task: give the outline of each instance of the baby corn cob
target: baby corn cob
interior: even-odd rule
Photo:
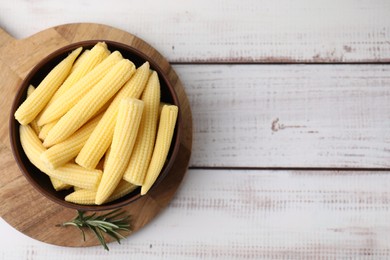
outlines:
[[[32,164],[36,166],[39,170],[47,174],[48,170],[40,159],[40,154],[46,150],[41,143],[33,129],[28,125],[25,126],[21,125],[19,129],[20,129],[20,139],[22,147],[26,155]],[[58,191],[63,189],[67,189],[71,187],[70,185],[62,182],[57,179],[50,177],[54,189]]]
[[[71,109],[67,112],[49,132],[44,142],[44,146],[49,147],[66,139],[76,131],[87,121],[97,113],[105,104],[123,85],[132,75],[135,70],[134,64],[125,59],[115,65],[107,74],[104,78],[100,81]]]
[[[105,154],[105,156],[104,160],[103,169],[106,169],[109,155],[111,151],[111,145],[107,150]]]
[[[156,141],[152,157],[149,167],[147,171],[145,179],[141,189],[141,195],[145,195],[150,189],[160,173],[163,167],[167,157],[171,143],[175,127],[178,111],[177,106],[171,105],[165,105],[162,110],[160,118],[159,126],[157,134]]]
[[[102,176],[102,172],[98,170],[89,170],[79,166],[73,163],[69,163],[65,165],[54,170],[48,169],[44,163],[40,159],[40,154],[46,150],[42,145],[39,139],[34,132],[31,127],[20,125],[20,138],[23,149],[30,161],[32,163],[40,170],[50,176],[50,179],[56,179],[61,182],[55,182],[56,184],[59,183],[62,187],[66,187],[75,186],[87,189],[96,189],[96,188],[100,181]],[[58,185],[56,191],[59,188]]]
[[[59,120],[60,119],[57,119],[47,124],[43,125],[39,133],[39,137],[42,141],[43,140],[47,137],[48,132],[52,129]],[[106,103],[96,114],[98,114],[98,115],[106,111],[108,106],[111,102],[110,101]]]
[[[158,114],[160,117],[162,109],[164,106],[165,105],[171,105],[169,104],[164,102],[160,102],[159,106],[159,110]]]
[[[53,96],[50,102],[52,103],[54,101],[60,96],[68,90],[79,80],[83,77],[106,58],[108,57],[108,52],[107,45],[103,42],[99,42],[92,48],[82,61],[80,61],[77,67],[70,74],[64,82],[59,88]]]
[[[121,180],[112,194],[108,199],[107,202],[110,202],[120,198],[126,195],[135,190],[138,186],[131,184],[123,180]]]
[[[49,176],[51,183],[53,187],[56,191],[66,190],[71,188],[72,186],[72,185],[65,183],[55,178]]]
[[[65,183],[82,188],[87,189],[92,189],[90,190],[96,189],[100,182],[102,177],[102,171],[96,169],[92,170],[86,169],[76,164],[72,163],[68,163],[64,165],[53,170],[48,170],[47,174],[50,176],[55,178]]]
[[[91,205],[95,204],[96,191],[89,190],[77,188],[75,186],[75,191],[65,197],[66,201],[78,204],[87,205]],[[128,194],[133,191],[138,187],[123,180],[122,179],[112,194],[107,200],[106,202],[110,202],[120,198]]]
[[[143,93],[141,99],[144,103],[144,111],[143,113],[139,131],[133,151],[128,165],[124,175],[123,179],[133,184],[141,186],[143,183],[145,176],[152,154],[155,141],[160,100],[160,86],[158,76],[156,72],[153,72]]]
[[[132,98],[123,99],[120,104],[113,138],[111,148],[106,167],[104,170],[104,174],[98,188],[95,200],[95,204],[100,205],[106,202],[117,186],[122,178],[125,171],[131,155],[138,131],[139,126],[142,116],[144,105],[142,101]]]
[[[94,203],[96,195],[96,191],[89,190],[77,188],[74,192],[71,193],[65,197],[65,201],[71,202],[76,204],[85,205],[94,205]]]
[[[27,98],[15,112],[15,117],[19,122],[20,124],[25,125],[29,123],[36,118],[36,117],[44,108],[60,85],[61,85],[68,75],[70,71],[74,61],[81,52],[82,48],[80,47],[72,52],[71,54],[52,69],[49,73],[43,80],[32,94]]]
[[[76,157],[85,143],[91,133],[98,123],[102,116],[103,115],[98,115],[88,123],[82,127],[66,140],[51,147],[47,150],[41,154],[41,159],[46,165],[50,169],[54,169],[68,162],[72,159]]]
[[[36,119],[34,119],[34,120],[30,122],[30,124],[33,129],[37,135],[40,133],[40,128],[37,123]],[[32,94],[35,89],[36,88],[32,85],[29,85],[28,89],[27,90],[27,97],[28,97]]]
[[[78,67],[87,56],[87,54],[91,51],[87,49],[83,51],[75,61],[70,72],[71,73]]]
[[[139,98],[149,78],[149,63],[146,62],[136,70],[135,74],[131,78],[122,88],[116,96],[105,113],[102,119],[89,138],[77,157],[76,162],[80,165],[86,168],[95,168],[97,164],[107,150],[111,143],[114,131],[116,119],[120,102],[124,98]]]
[[[39,134],[39,138],[42,140],[44,140],[46,137],[48,133],[55,125],[59,120],[58,118],[57,120],[55,120],[49,123],[42,126],[40,131]]]
[[[61,95],[52,103],[47,107],[38,120],[38,125],[43,125],[49,123],[54,120],[59,118],[65,114],[94,88],[97,83],[100,82],[119,61],[123,60],[122,56],[117,50],[105,59],[92,70],[78,81],[67,91]]]

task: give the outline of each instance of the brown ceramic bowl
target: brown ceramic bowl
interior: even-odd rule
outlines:
[[[118,50],[126,58],[130,60],[138,67],[147,61],[150,63],[150,68],[156,71],[159,76],[161,87],[161,101],[177,105],[180,109],[178,98],[171,83],[158,65],[146,55],[133,47],[121,43],[105,40],[90,40],[71,44],[55,51],[45,58],[35,66],[23,81],[17,93],[12,106],[9,125],[11,145],[14,157],[20,169],[31,185],[43,195],[54,202],[66,207],[86,211],[96,211],[113,209],[127,205],[135,201],[141,197],[139,187],[133,192],[121,198],[109,203],[101,205],[80,205],[71,203],[64,200],[65,196],[72,192],[73,189],[61,191],[55,191],[51,184],[49,177],[34,166],[27,158],[21,146],[19,135],[19,125],[18,121],[14,119],[14,112],[26,98],[27,90],[30,84],[37,86],[47,73],[73,50],[81,46],[85,49],[91,49],[97,42],[104,41],[111,51]],[[179,113],[172,142],[167,160],[158,178],[148,193],[151,193],[161,182],[169,172],[177,155],[180,143],[179,139],[180,133],[181,118]]]

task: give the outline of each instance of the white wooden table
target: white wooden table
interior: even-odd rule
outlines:
[[[390,2],[386,0],[323,0],[267,1],[263,0],[233,1],[118,1],[26,1],[14,0],[0,2],[0,26],[17,38],[23,38],[55,25],[76,22],[92,22],[110,25],[137,35],[151,44],[171,61],[185,86],[192,107],[194,123],[194,141],[190,168],[175,198],[167,209],[141,231],[123,241],[122,245],[110,244],[110,253],[98,248],[63,248],[38,242],[18,232],[0,218],[0,259],[107,259],[107,255],[115,259],[168,259],[353,258],[389,259],[390,252],[390,65]]]

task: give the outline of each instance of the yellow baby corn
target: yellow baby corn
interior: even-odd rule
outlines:
[[[160,100],[160,86],[158,76],[156,72],[153,72],[143,93],[141,99],[144,103],[144,111],[143,113],[139,131],[133,151],[126,171],[123,177],[123,179],[133,184],[141,186],[143,183],[149,164],[152,154],[155,141]]]
[[[26,125],[32,121],[39,114],[49,101],[55,92],[68,75],[74,61],[81,52],[82,48],[81,47],[73,51],[71,54],[70,54],[49,72],[36,89],[20,106],[15,113],[15,117],[21,125]]]
[[[106,202],[110,202],[122,197],[126,195],[135,190],[138,186],[131,184],[123,180],[121,180],[112,194],[108,199]]]
[[[49,170],[47,173],[48,175],[57,179],[65,183],[82,188],[87,189],[92,189],[90,190],[96,189],[100,182],[102,177],[102,171],[96,169],[92,170],[86,169],[76,164],[72,163],[68,163],[64,165],[53,170]]]
[[[54,120],[59,118],[65,114],[91,90],[104,78],[113,67],[115,65],[120,61],[123,60],[122,56],[117,50],[109,56],[99,64],[91,71],[74,84],[71,89],[70,89],[61,95],[52,103],[48,106],[39,118],[38,125],[43,125],[48,123]]]
[[[103,42],[99,42],[92,48],[82,61],[80,61],[77,67],[70,74],[56,92],[53,96],[50,102],[56,101],[55,100],[69,89],[79,80],[106,58],[108,57],[108,52],[107,45]]]
[[[75,191],[65,197],[66,201],[78,204],[87,205],[91,205],[95,204],[96,191],[89,190],[77,188],[75,186]],[[122,179],[112,194],[107,200],[106,202],[110,202],[120,198],[128,194],[133,191],[138,187],[123,180]]]
[[[105,154],[104,160],[103,169],[106,169],[109,155],[111,151],[111,145],[107,150]]]
[[[75,61],[71,69],[70,73],[72,73],[82,62],[87,56],[87,54],[91,51],[87,49],[83,51]]]
[[[41,129],[40,128],[39,137],[42,141],[43,140],[45,139],[48,133],[55,125],[59,120],[60,119],[57,119],[47,124],[43,125]],[[107,104],[100,109],[96,114],[100,114],[106,111],[108,106],[110,103],[111,102],[107,102]]]
[[[76,49],[50,71],[49,73],[42,81],[36,89],[20,106],[15,113],[15,117],[19,122],[20,124],[25,125],[31,122],[39,114],[49,101],[54,94],[57,89],[61,85],[68,75],[70,71],[74,61],[81,52],[82,48]]]
[[[103,79],[96,84],[72,109],[67,112],[49,132],[44,142],[44,146],[49,147],[66,139],[76,131],[99,111],[123,85],[132,75],[135,71],[135,67],[133,63],[126,59],[119,62],[105,75]]]
[[[47,174],[48,170],[40,159],[40,154],[46,150],[43,146],[33,129],[28,125],[25,126],[21,125],[19,129],[20,129],[20,139],[22,147],[27,157],[33,165],[34,165],[41,171]],[[70,188],[71,186],[67,184],[62,182],[57,179],[50,177],[53,186],[57,191],[60,190]]]
[[[94,205],[96,195],[96,191],[89,190],[77,188],[77,191],[75,188],[75,191],[69,194],[65,197],[65,201],[77,204],[84,205]]]
[[[98,115],[88,123],[82,127],[66,140],[51,147],[47,150],[41,154],[41,159],[49,169],[54,169],[68,162],[72,159],[76,157],[85,143],[91,133],[98,123],[102,116],[103,115]]]
[[[27,89],[27,97],[31,95],[35,89],[35,87],[34,86],[30,84],[28,88]]]
[[[51,183],[53,187],[56,191],[66,190],[71,188],[72,186],[72,185],[65,183],[55,178],[49,176]]]
[[[58,118],[57,120],[55,120],[49,123],[42,126],[40,131],[39,134],[39,138],[42,140],[44,140],[46,137],[48,133],[54,126],[59,120]]]
[[[82,166],[90,169],[95,168],[100,159],[101,159],[111,143],[114,131],[116,119],[120,102],[124,98],[139,98],[143,91],[149,76],[149,63],[146,62],[136,70],[135,74],[130,79],[117,94],[104,115],[102,119],[89,138],[77,157],[76,162]]]
[[[171,105],[169,104],[164,102],[160,102],[159,107],[158,115],[161,115],[162,107],[163,109],[164,105]]]
[[[137,99],[131,98],[121,100],[119,107],[118,114],[110,152],[104,174],[98,188],[95,200],[95,204],[99,205],[104,203],[111,195],[122,178],[125,171],[131,155],[138,131],[144,106],[143,102]]]
[[[167,157],[171,143],[175,127],[178,111],[177,106],[171,105],[165,105],[162,110],[160,118],[159,126],[157,134],[155,146],[150,164],[148,169],[146,175],[144,182],[141,189],[141,195],[145,195],[150,189],[160,173],[163,167]]]
[[[40,128],[37,123],[36,119],[34,119],[34,120],[30,122],[31,127],[32,127],[36,134],[39,134],[40,132]],[[35,89],[36,88],[32,85],[29,85],[28,89],[27,90],[27,97],[31,95]]]
[[[103,171],[104,167],[104,159],[103,159],[101,160],[100,160],[95,169],[98,169]]]

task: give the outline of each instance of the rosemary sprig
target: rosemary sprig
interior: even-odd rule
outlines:
[[[120,209],[116,209],[103,215],[96,215],[96,213],[89,215],[85,215],[84,211],[77,210],[77,216],[73,220],[57,225],[62,227],[70,226],[74,226],[78,228],[81,232],[85,242],[85,234],[84,229],[87,228],[91,230],[96,236],[105,250],[109,250],[104,237],[104,233],[108,235],[113,238],[120,244],[120,239],[126,238],[117,231],[130,231],[130,222],[129,224],[130,216],[125,214],[125,212]]]

